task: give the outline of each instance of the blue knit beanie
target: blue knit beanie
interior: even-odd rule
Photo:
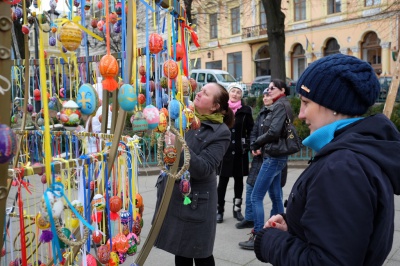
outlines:
[[[327,108],[342,114],[351,115],[362,115],[374,104],[379,94],[380,86],[377,76],[372,68],[368,63],[353,56],[338,54],[334,54],[322,58],[310,64],[303,73],[297,82],[296,91],[301,95]]]

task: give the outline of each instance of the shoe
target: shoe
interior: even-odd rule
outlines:
[[[255,222],[251,221],[245,219],[243,220],[235,225],[237,229],[253,228],[254,227],[254,223]]]
[[[233,209],[233,217],[240,221],[244,220],[244,218],[241,212],[241,208],[242,200],[241,198],[234,198],[233,201],[234,202]]]
[[[223,221],[223,213],[217,213],[216,223],[217,222],[218,223],[222,223]]]
[[[250,236],[249,240],[241,242],[239,242],[239,246],[244,249],[250,250],[254,250],[254,243],[256,235],[255,236],[253,229],[251,233],[250,232]]]

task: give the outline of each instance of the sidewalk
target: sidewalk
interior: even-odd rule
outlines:
[[[233,205],[232,201],[233,195],[233,180],[228,183],[226,199],[226,211],[224,215],[224,222],[217,225],[217,232],[214,250],[214,255],[217,266],[257,266],[268,265],[257,260],[253,251],[246,250],[242,249],[238,246],[238,242],[246,240],[250,237],[246,234],[250,233],[250,229],[236,229],[235,225],[238,221],[232,217],[232,209]],[[141,240],[143,244],[150,230],[150,222],[153,216],[156,197],[155,183],[159,170],[152,168],[152,173],[157,170],[155,175],[145,176],[145,173],[141,173],[139,180],[139,190],[144,199],[145,208],[144,211],[144,226],[141,235]],[[400,265],[400,197],[396,195],[395,200],[396,213],[395,222],[395,230],[392,250],[384,266],[396,266]],[[174,255],[153,247],[144,265],[145,266],[174,266]],[[305,164],[300,168],[299,164],[294,165],[289,165],[287,183],[283,190],[284,194],[284,198],[287,198],[292,186],[297,178],[305,168]],[[265,210],[271,210],[271,202],[267,196],[264,201]],[[129,257],[127,261],[123,265],[130,266],[134,261],[135,257]],[[146,172],[150,173],[150,169]]]

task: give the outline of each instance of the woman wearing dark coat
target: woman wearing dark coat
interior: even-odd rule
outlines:
[[[240,221],[244,219],[241,210],[243,187],[243,177],[248,175],[249,169],[249,146],[250,134],[254,124],[251,108],[242,102],[243,90],[240,84],[235,83],[228,86],[229,100],[229,105],[235,114],[235,125],[231,129],[231,142],[227,151],[224,156],[219,176],[218,191],[217,223],[223,222],[223,217],[224,211],[226,190],[230,177],[234,177],[233,217]]]
[[[190,165],[189,170],[190,176],[191,192],[189,196],[191,203],[187,205],[184,204],[184,198],[179,188],[179,182],[175,183],[170,203],[155,246],[175,255],[175,264],[179,266],[193,265],[193,261],[198,265],[215,265],[213,251],[216,231],[217,181],[217,170],[230,143],[230,133],[229,128],[234,124],[234,115],[228,104],[229,97],[227,91],[217,83],[207,83],[196,96],[194,101],[196,117],[200,118],[201,124],[199,129],[186,132],[185,139],[190,151]],[[166,175],[160,175],[157,184],[157,193],[156,214],[165,189],[166,181]]]
[[[313,149],[317,153],[295,183],[289,195],[286,213],[272,216],[257,234],[254,247],[257,259],[276,265],[360,265],[369,266],[382,265],[392,248],[395,218],[394,194],[400,195],[400,166],[398,158],[400,151],[400,134],[393,123],[383,114],[379,114],[363,118],[362,116],[375,102],[380,92],[380,85],[374,69],[366,62],[355,57],[341,54],[334,54],[320,59],[312,63],[299,78],[296,89],[300,96],[301,104],[299,116],[310,127],[310,136],[303,140],[304,145]]]

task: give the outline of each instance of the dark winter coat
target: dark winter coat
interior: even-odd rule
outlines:
[[[254,125],[250,135],[250,143],[256,142],[254,141],[265,132],[264,126],[263,122],[267,115],[270,111],[269,107],[264,106],[260,111],[254,123]],[[252,160],[251,165],[246,183],[252,186],[254,186],[257,177],[260,169],[263,162],[263,156],[261,155],[257,155],[259,156],[254,156]]]
[[[231,142],[227,151],[225,154],[222,162],[220,175],[226,177],[239,176],[243,177],[248,175],[249,171],[249,153],[250,134],[254,124],[254,121],[252,115],[252,111],[250,107],[244,104],[235,114],[235,122],[234,127],[231,128]],[[247,147],[242,144],[244,140]]]
[[[289,231],[283,231],[273,228],[261,230],[255,240],[255,252],[258,259],[276,265],[361,265],[374,266],[383,264],[392,247],[394,228],[394,194],[400,195],[400,165],[399,161],[400,147],[400,135],[393,123],[382,114],[378,114],[355,122],[335,132],[334,139],[320,150],[309,166],[300,176],[293,187],[288,200],[286,219]]]
[[[216,172],[229,145],[230,141],[230,132],[228,127],[224,124],[214,124],[204,121],[199,130],[191,130],[186,133],[185,138],[187,144],[190,150],[190,165],[189,170],[190,174],[191,192],[190,196],[192,203],[188,205],[183,204],[184,199],[182,194],[179,189],[179,182],[175,183],[171,199],[165,219],[158,237],[154,246],[176,255],[191,258],[203,258],[211,256],[213,251],[216,229],[217,197],[217,181]],[[166,177],[162,174],[157,181],[157,194],[156,213],[166,185]]]
[[[289,102],[286,96],[280,98],[269,107],[270,111],[267,115],[263,121],[262,130],[263,130],[262,135],[260,135],[255,141],[251,143],[251,150],[257,150],[263,147],[263,154],[264,158],[266,157],[270,157],[268,154],[268,150],[265,149],[265,144],[270,143],[277,141],[282,134],[282,130],[287,116],[293,121],[293,113]]]

